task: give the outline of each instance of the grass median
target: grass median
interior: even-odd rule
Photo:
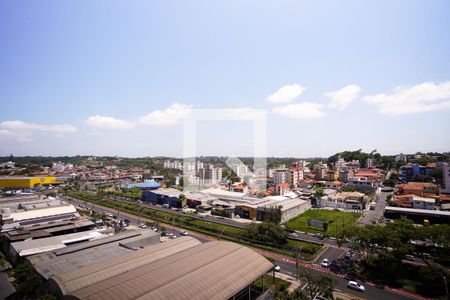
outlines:
[[[289,240],[287,244],[282,246],[265,244],[245,238],[245,229],[200,219],[187,215],[182,215],[174,213],[162,211],[145,206],[133,203],[116,201],[102,198],[90,193],[84,192],[69,192],[67,195],[75,198],[122,211],[163,223],[172,225],[190,230],[243,244],[285,256],[295,257],[296,249],[302,247],[302,257],[306,260],[310,260],[323,246],[311,243]]]

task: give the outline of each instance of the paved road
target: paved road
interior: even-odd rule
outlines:
[[[419,299],[423,298],[418,298],[411,295],[403,294],[402,291],[398,292],[394,290],[388,289],[384,289],[376,287],[368,283],[363,284],[366,289],[364,293],[360,292],[347,288],[348,281],[345,279],[337,276],[332,273],[328,273],[334,278],[335,278],[337,283],[335,289],[340,291],[371,300],[396,300]],[[295,263],[288,262],[281,260],[276,260],[275,264],[278,264],[281,268],[281,272],[292,277],[295,277],[296,269]],[[314,274],[319,274],[320,271],[300,266],[300,270],[305,270]]]
[[[99,205],[88,203],[90,204],[86,205],[85,201],[80,200],[70,199],[71,203],[77,205],[75,206],[85,205],[90,209],[100,214],[111,213],[121,219],[126,219],[130,220],[130,223],[136,225],[150,220],[144,218],[140,218],[137,216],[112,209],[98,206]],[[190,235],[193,236],[201,242],[203,243],[207,242],[211,240],[211,238],[205,236],[200,234],[189,232]],[[174,226],[164,226],[166,229],[166,233],[173,233],[178,236],[180,236],[180,232],[182,229],[177,228]]]
[[[386,202],[388,195],[392,194],[392,192],[382,192],[380,189],[379,194],[377,190],[376,199],[377,199],[376,203],[376,206],[374,210],[368,210],[364,212],[364,215],[360,223],[361,225],[365,225],[377,223],[382,218],[386,204]]]
[[[300,268],[313,272],[325,272],[336,278],[337,282],[337,289],[356,295],[365,297],[370,300],[376,300],[383,299],[387,300],[420,299],[424,299],[413,295],[407,295],[402,291],[396,292],[389,289],[383,289],[377,288],[365,283],[366,291],[364,294],[358,292],[347,288],[347,280],[332,273],[327,269],[318,266],[302,263]],[[256,249],[260,253],[269,256],[275,257],[275,264],[279,264],[283,273],[292,276],[296,273],[296,266],[294,260],[274,255]],[[145,221],[151,221],[144,218],[139,218],[138,217],[128,213],[119,212],[116,210],[104,207],[101,207],[95,204],[89,204],[89,208],[97,212],[102,213],[110,212],[117,215],[118,214],[120,218],[127,218],[134,224],[138,224],[138,219],[140,222]],[[190,232],[190,235],[198,239],[203,243],[212,240],[217,240],[214,238],[205,236],[194,232]],[[165,225],[170,231],[179,233],[180,229],[173,226]],[[71,200],[72,202],[79,205],[85,203],[84,201],[76,200]],[[344,251],[334,247],[328,247],[335,250],[328,250],[330,251]],[[328,252],[332,255],[335,255],[339,252]]]
[[[319,257],[318,256],[314,262],[314,263],[319,264],[326,258],[331,262],[332,262],[344,255],[345,251],[346,250],[334,247],[330,247],[326,246],[327,247],[326,251],[322,253]]]

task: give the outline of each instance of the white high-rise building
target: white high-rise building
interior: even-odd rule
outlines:
[[[299,179],[299,172],[301,171],[297,172],[296,170],[284,169],[278,169],[273,171],[273,179],[275,184],[282,184],[287,183],[292,186],[297,186]]]
[[[181,169],[179,170],[183,169],[182,163],[179,161],[173,161],[168,160],[164,161],[164,165],[163,163],[164,168],[177,169]]]
[[[212,165],[209,165],[205,167],[200,169],[199,172],[198,176],[200,180],[201,184],[215,184],[219,183],[222,179],[222,168],[220,167],[216,167]]]
[[[443,172],[443,181],[444,187],[445,188],[441,189],[441,193],[446,194],[450,194],[450,166],[449,164],[445,164],[442,168]]]
[[[243,164],[237,164],[232,167],[232,170],[236,175],[237,176],[241,178],[249,173],[249,169],[248,169],[247,165]]]

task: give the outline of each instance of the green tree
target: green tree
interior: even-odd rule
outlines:
[[[315,190],[315,196],[320,199],[322,197],[325,195],[323,187],[317,187]]]
[[[250,238],[248,239],[254,240],[268,244],[282,245],[287,243],[287,234],[285,230],[284,230],[278,225],[271,222],[265,222],[257,224],[252,224],[248,226],[245,232],[245,237]]]
[[[314,298],[317,294],[321,294],[323,298],[329,299],[333,299],[333,290],[336,284],[336,280],[328,275],[322,274],[314,274],[308,270],[299,270],[299,279],[307,284],[305,289],[310,300]]]
[[[186,206],[187,200],[186,196],[184,194],[180,194],[178,201],[179,207],[181,208],[185,206]]]

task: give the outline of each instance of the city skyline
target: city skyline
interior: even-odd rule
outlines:
[[[124,5],[120,2],[71,4],[50,1],[42,4],[4,2],[0,3],[0,37],[5,47],[0,47],[0,155],[115,155],[127,157],[158,156],[182,157],[182,121],[192,109],[211,108],[241,108],[247,114],[258,108],[266,111],[267,155],[277,157],[326,157],[341,151],[361,149],[369,152],[376,149],[383,154],[450,151],[449,118],[450,107],[449,40],[447,36],[449,3],[442,1],[423,2],[415,1],[360,3],[353,1],[337,3],[309,3],[285,1],[276,4],[255,2],[229,2],[225,3],[191,2],[156,3],[138,2],[134,5]],[[244,121],[206,122],[197,131],[197,155],[252,156],[252,127]]]

